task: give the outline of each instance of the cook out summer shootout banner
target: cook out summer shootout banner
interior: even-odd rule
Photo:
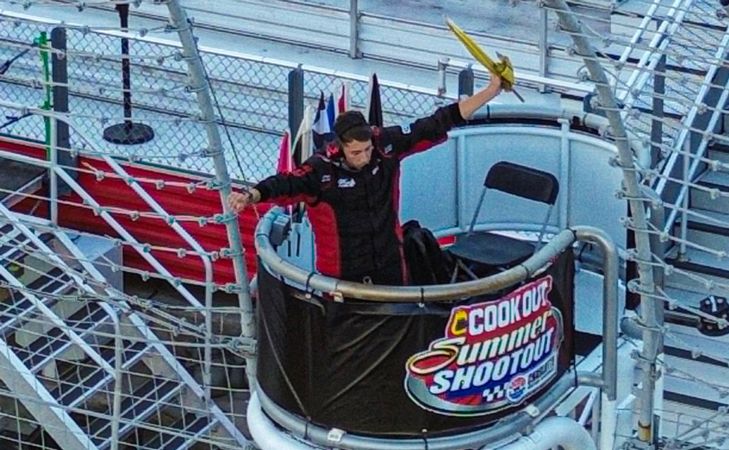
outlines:
[[[458,416],[474,416],[490,414],[505,408],[516,406],[557,376],[559,348],[563,337],[562,315],[549,299],[553,281],[552,276],[548,275],[526,284],[498,299],[454,308],[451,313],[442,337],[431,342],[427,350],[413,355],[407,360],[404,387],[410,399],[422,408],[440,414]]]
[[[574,382],[570,368],[574,361],[573,309],[574,299],[574,253],[565,251],[543,271],[521,284],[487,296],[470,297],[454,302],[436,302],[423,304],[350,300],[338,303],[314,294],[306,300],[304,291],[286,284],[281,277],[259,267],[258,360],[259,388],[270,400],[303,421],[329,429],[338,428],[353,434],[382,437],[422,438],[426,429],[429,436],[447,436],[482,429],[496,423],[547,393],[559,377],[567,376],[566,382]]]

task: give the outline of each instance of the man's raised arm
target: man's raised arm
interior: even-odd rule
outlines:
[[[463,118],[467,120],[472,116],[475,111],[495,97],[502,91],[501,82],[501,78],[492,74],[490,80],[489,85],[477,92],[473,95],[462,100],[458,104],[460,113]]]

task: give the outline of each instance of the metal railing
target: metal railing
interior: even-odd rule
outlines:
[[[64,23],[69,38],[65,55],[68,65],[68,86],[72,115],[81,119],[80,124],[100,152],[126,159],[212,174],[214,168],[206,153],[206,124],[195,112],[197,105],[189,94],[195,92],[189,85],[179,42],[146,35],[142,37],[109,30],[97,31]],[[348,85],[350,107],[364,109],[368,101],[368,77],[340,71],[201,46],[199,50],[205,67],[204,76],[212,88],[216,124],[226,127],[226,137],[221,144],[234,179],[256,181],[275,171],[278,154],[278,140],[288,125],[286,104],[289,72],[299,66],[304,72],[304,97],[309,104],[316,104],[321,91],[328,93],[338,90],[343,82]],[[29,49],[25,56],[15,61],[9,70],[0,76],[0,91],[6,99],[25,106],[41,104],[40,94],[49,86],[43,81],[41,64],[35,58],[39,50],[32,45],[37,34],[58,25],[58,21],[2,11],[0,15],[0,54],[11,56]],[[121,119],[121,91],[118,85],[118,57],[115,46],[122,35],[130,40],[133,87],[134,119],[158,129],[160,134],[175,133],[175,140],[157,140],[134,149],[105,142],[101,136],[105,125]],[[439,95],[436,90],[382,80],[381,87],[385,120],[389,123],[400,123],[430,112],[445,100],[456,98],[455,94]],[[32,116],[6,125],[3,131],[19,137],[44,141],[45,129]],[[88,152],[87,145],[71,133],[71,146],[81,153]],[[23,113],[6,109],[13,118]]]
[[[462,55],[457,43],[452,40],[442,22],[434,23],[370,10],[357,0],[350,0],[327,5],[301,1],[283,0],[268,1],[256,0],[237,0],[233,2],[219,2],[214,6],[201,7],[194,2],[183,2],[183,6],[195,17],[196,26],[202,29],[217,30],[223,29],[230,34],[328,50],[348,55],[353,58],[361,57],[420,67],[434,68],[434,60],[444,57],[453,58]],[[558,55],[560,60],[568,57],[566,49],[548,40],[548,16],[544,14],[538,18],[541,33],[538,39],[500,35],[498,30],[489,33],[471,31],[472,35],[487,48],[506,54],[517,51],[521,54],[534,55],[539,64],[532,64],[532,59],[524,58],[517,62],[518,71],[534,76],[550,77],[549,71],[551,55]],[[140,18],[164,21],[163,9],[142,3],[139,8],[132,10],[132,15]],[[408,34],[418,34],[420,39],[401,39]],[[266,19],[272,10],[276,11],[275,20]],[[96,8],[109,10],[109,6],[97,5]]]
[[[686,240],[688,196],[691,183],[696,177],[698,168],[705,163],[704,157],[709,143],[712,139],[714,129],[723,115],[722,107],[726,102],[729,91],[725,86],[717,102],[717,107],[712,109],[711,116],[705,129],[694,129],[693,124],[700,112],[705,110],[705,104],[699,102],[704,100],[712,88],[715,78],[720,68],[720,65],[713,65],[708,69],[697,98],[686,116],[682,121],[684,125],[675,144],[675,148],[681,150],[671,154],[662,172],[666,175],[659,180],[656,186],[656,191],[659,195],[663,196],[669,184],[670,175],[675,169],[680,159],[683,165],[681,172],[682,180],[681,187],[676,197],[674,204],[683,208],[674,208],[668,213],[662,232],[670,232],[680,213],[680,235],[682,240]],[[726,34],[716,50],[715,57],[717,61],[721,61],[725,56],[729,47],[729,34]],[[701,138],[695,149],[690,147],[689,138],[693,132],[700,133]],[[685,254],[686,244],[682,241],[680,252]]]
[[[68,86],[73,115],[84,118],[83,128],[104,153],[133,160],[212,174],[214,167],[205,156],[205,124],[192,111],[197,107],[186,93],[190,91],[179,43],[153,36],[150,32],[125,33],[111,30],[100,30],[66,23],[68,44],[65,56],[69,66]],[[199,50],[206,69],[205,75],[211,85],[218,124],[226,127],[226,138],[222,144],[233,179],[257,181],[275,170],[279,137],[286,128],[288,73],[301,65],[296,63],[200,46]],[[10,56],[25,50],[33,50],[13,64],[10,70],[0,76],[0,89],[6,82],[7,99],[26,104],[39,104],[41,99],[33,100],[45,88],[32,44],[37,34],[59,24],[55,21],[20,13],[1,11],[0,20],[6,26],[0,27],[0,50]],[[100,133],[108,123],[119,119],[122,93],[118,85],[118,40],[124,36],[131,42],[131,65],[134,87],[135,120],[157,127],[163,135],[174,127],[175,143],[157,140],[154,147],[142,146],[135,151],[103,141]],[[381,85],[385,123],[401,123],[428,113],[443,102],[455,99],[458,95],[447,91],[445,83],[431,89],[382,80]],[[349,87],[350,108],[364,108],[368,101],[368,77],[304,64],[301,68],[305,72],[304,93],[307,102],[314,105],[322,91],[328,94],[345,82]],[[522,83],[580,95],[592,90],[591,85],[525,71],[518,74]],[[426,28],[440,44],[453,50],[443,68],[460,70],[468,65],[459,60],[461,50],[456,42],[444,32],[444,27]],[[44,130],[31,116],[7,126],[4,131],[21,137],[44,140]],[[435,70],[440,58],[429,50],[424,66]],[[71,145],[83,153],[85,144],[71,135]],[[502,46],[486,42],[489,47],[508,53]],[[477,76],[486,78],[485,69],[475,68]],[[378,21],[378,28],[387,26]],[[503,39],[502,44],[514,41]]]
[[[210,341],[212,334],[213,291],[214,287],[213,278],[212,256],[183,228],[162,208],[160,204],[131,177],[118,162],[108,156],[102,156],[103,159],[116,174],[126,181],[132,190],[144,201],[147,206],[161,217],[167,217],[165,223],[193,249],[201,259],[204,269],[204,304],[182,284],[174,282],[175,277],[151,253],[146,251],[141,246],[134,246],[138,253],[170,283],[191,306],[199,309],[205,318],[206,338],[209,344],[205,347],[204,364],[205,392],[206,398],[210,400],[210,369],[212,362]],[[129,243],[139,243],[122,225],[100,206],[97,202],[68,172],[65,168],[58,166],[53,158],[49,161],[45,161],[7,152],[2,152],[3,157],[8,159],[48,168],[51,179],[59,177],[71,187],[72,191],[81,197],[83,201],[97,209],[99,216]],[[68,118],[46,111],[39,110],[30,112],[60,121],[64,121]],[[76,129],[74,122],[66,122],[70,127],[84,139],[84,133]],[[52,189],[49,200],[52,205],[57,202],[56,191]],[[242,309],[241,314],[241,323],[245,323],[243,313]],[[0,210],[6,209],[0,204]],[[8,210],[7,214],[12,215]]]
[[[599,248],[602,256],[603,282],[603,358],[602,371],[598,377],[593,374],[578,374],[579,380],[584,384],[601,388],[604,396],[601,408],[601,417],[610,418],[614,417],[617,394],[618,270],[618,258],[616,248],[610,237],[600,230],[592,227],[576,227],[560,232],[526,261],[505,271],[480,279],[444,285],[414,286],[377,286],[341,280],[299,268],[277,254],[269,239],[272,227],[278,216],[283,215],[283,209],[275,208],[267,213],[260,221],[255,234],[256,249],[265,269],[289,282],[305,286],[310,290],[329,294],[337,301],[344,301],[348,298],[374,302],[409,303],[425,303],[455,300],[492,293],[513,286],[530,277],[564,251],[569,250],[576,241],[590,242]],[[611,449],[614,437],[615,421],[607,420],[601,434],[601,448]],[[355,448],[382,448],[373,444],[374,440],[367,445]],[[267,404],[264,398],[259,396],[265,410]],[[275,414],[284,418],[278,407]],[[309,436],[316,435],[310,429]],[[477,442],[468,441],[469,446]],[[475,438],[480,442],[482,435]],[[318,443],[327,445],[325,440]]]

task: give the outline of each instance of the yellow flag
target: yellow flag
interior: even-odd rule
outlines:
[[[446,23],[449,28],[461,42],[473,57],[494,75],[499,76],[502,80],[502,87],[508,91],[512,90],[515,83],[515,78],[512,64],[508,58],[503,55],[499,55],[499,62],[495,62],[481,49],[479,45],[449,18],[446,18]]]

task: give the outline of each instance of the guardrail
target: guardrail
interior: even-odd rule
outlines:
[[[96,147],[115,156],[129,158],[130,148],[107,143],[101,137],[104,126],[121,115],[121,94],[118,69],[120,55],[115,54],[119,38],[126,37],[132,42],[132,61],[134,120],[153,124],[160,135],[173,129],[174,139],[155,140],[152,146],[135,148],[133,159],[211,174],[213,167],[200,149],[205,149],[204,121],[199,120],[196,104],[187,86],[186,69],[180,54],[180,42],[148,36],[130,36],[119,31],[92,31],[82,26],[63,24],[68,30],[68,51],[70,109],[88,135],[95,138]],[[328,93],[345,83],[349,86],[350,108],[365,108],[368,100],[368,77],[351,73],[225,50],[201,47],[200,52],[205,63],[208,78],[216,93],[218,123],[227,126],[231,138],[223,142],[227,160],[233,163],[238,156],[241,163],[231,165],[233,178],[255,181],[275,170],[279,137],[287,127],[288,72],[298,67],[305,71],[304,92],[307,102],[317,102],[321,91]],[[401,83],[382,81],[381,86],[385,119],[388,123],[398,123],[432,112],[436,106],[455,97],[435,90]],[[41,94],[46,87],[35,49],[13,63],[12,68],[0,76],[9,100],[32,108],[38,104]],[[3,11],[0,15],[0,22],[13,25],[0,28],[0,51],[10,57],[27,49],[33,50],[33,40],[39,33],[59,24],[59,21]],[[2,131],[22,138],[44,140],[44,128],[31,117],[8,124]],[[82,143],[72,135],[71,143],[77,150]],[[23,111],[9,110],[8,116],[19,116]]]
[[[437,61],[446,58],[454,61],[470,59],[444,25],[435,24],[372,13],[359,8],[357,0],[352,0],[343,8],[286,0],[237,0],[233,2],[216,2],[203,8],[190,3],[186,8],[195,18],[195,27],[263,39],[343,53],[352,56],[435,70]],[[580,83],[572,84],[582,63],[566,46],[549,40],[547,21],[547,14],[540,14],[537,26],[540,32],[536,41],[475,31],[468,32],[484,48],[510,56],[518,72],[521,83],[532,87],[549,86],[560,92],[574,88]],[[144,3],[132,14],[149,19],[165,20],[165,11],[152,5]]]
[[[274,208],[262,218],[254,235],[258,255],[269,272],[286,280],[306,287],[307,292],[321,292],[332,296],[335,301],[346,302],[349,298],[373,302],[412,303],[420,304],[443,301],[458,300],[469,297],[493,293],[516,284],[532,276],[563,252],[571,248],[572,244],[578,240],[594,244],[599,248],[602,257],[603,281],[603,368],[599,378],[591,373],[579,374],[581,383],[603,389],[603,401],[601,407],[601,416],[607,419],[601,432],[603,448],[612,448],[615,422],[611,420],[615,413],[617,393],[617,341],[618,319],[618,260],[617,249],[608,235],[595,227],[576,227],[562,231],[526,261],[505,271],[485,278],[455,283],[424,286],[377,286],[341,280],[299,268],[278,255],[269,239],[272,227],[278,216],[284,213],[282,208]],[[380,448],[370,445],[366,445],[360,448]]]

